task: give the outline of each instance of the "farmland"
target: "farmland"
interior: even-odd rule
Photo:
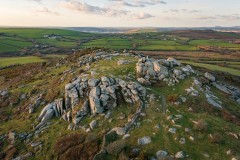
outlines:
[[[223,37],[222,33],[215,32],[213,33],[216,38],[212,37],[210,39],[203,37],[192,37],[195,32],[188,35],[188,33],[182,34],[177,33],[173,32],[152,32],[130,33],[117,34],[95,33],[87,33],[75,31],[60,29],[36,28],[26,28],[28,29],[20,28],[0,28],[0,55],[8,56],[12,55],[16,55],[33,54],[37,51],[41,53],[46,54],[57,52],[66,52],[70,53],[74,49],[81,49],[94,47],[116,49],[114,50],[128,49],[140,51],[199,51],[199,46],[204,47],[204,46],[222,48],[231,51],[240,51],[240,44],[234,44],[233,41],[240,37],[238,34],[233,34],[227,35],[226,39],[222,38]],[[221,39],[217,38],[221,35]]]
[[[36,63],[45,62],[50,59],[59,59],[64,58],[68,55],[60,55],[48,54],[50,55],[40,56],[32,56],[16,57],[2,57],[0,60],[0,68],[3,67],[14,65],[18,65],[32,63]]]
[[[193,66],[195,66],[203,68],[209,69],[213,71],[218,71],[225,72],[229,73],[233,75],[240,76],[240,70],[236,69],[234,69],[230,66],[231,67],[225,66],[227,67],[223,66],[220,66],[215,64],[211,64],[203,63],[205,62],[200,63],[189,61],[183,61],[185,60],[181,61],[182,63],[189,64]],[[240,65],[235,65],[238,67],[240,67]]]
[[[39,56],[52,54],[57,55],[71,54],[75,50],[98,47],[99,48],[104,48],[113,49],[119,51],[126,49],[141,52],[151,56],[159,57],[163,56],[165,57],[172,56],[176,57],[186,63],[193,65],[193,66],[216,70],[229,73],[233,75],[239,75],[240,62],[239,58],[240,50],[240,44],[234,42],[240,39],[239,33],[226,33],[211,31],[179,31],[157,32],[137,32],[115,33],[89,33],[62,29],[40,28],[0,28],[0,57],[28,56],[21,59],[10,59],[8,60],[1,58],[0,67],[15,64],[43,61],[43,59],[32,55],[36,55]]]

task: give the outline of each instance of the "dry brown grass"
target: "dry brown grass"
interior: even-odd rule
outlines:
[[[223,136],[219,133],[213,133],[215,134],[210,134],[209,137],[210,142],[213,143],[222,143],[223,141]]]
[[[194,129],[198,131],[207,131],[208,127],[208,125],[206,121],[202,119],[201,119],[197,121],[198,122],[194,124]]]
[[[115,155],[113,156],[118,156],[121,151],[126,147],[125,141],[123,140],[117,140],[117,141],[110,143],[106,148],[106,149],[109,154]]]
[[[70,134],[68,135],[67,135],[57,140],[57,141],[54,147],[54,153],[57,155],[64,153],[64,151],[65,151],[72,147],[73,146],[75,146],[84,142],[86,137],[86,135],[78,134]]]
[[[225,110],[223,110],[222,113],[223,118],[227,121],[234,123],[238,125],[240,125],[240,119],[229,112]]]
[[[70,134],[58,139],[54,147],[54,152],[55,156],[57,156],[59,160],[70,160],[68,159],[75,160],[80,160],[78,159],[85,160],[92,159],[99,150],[100,145],[99,140],[99,139],[96,135],[92,134],[88,135],[80,134],[75,133],[77,134]]]
[[[167,97],[167,101],[170,102],[176,102],[177,100],[177,95],[173,94],[172,95],[168,95]]]
[[[14,158],[17,154],[18,153],[16,147],[14,146],[8,146],[7,150],[0,152],[0,159],[3,160],[9,160]]]
[[[72,147],[67,150],[62,154],[60,155],[59,160],[70,160],[68,159],[75,160],[80,160],[78,159],[84,160],[88,160],[93,159],[93,158],[98,151],[99,149],[98,145],[99,146],[97,141],[93,141],[93,142],[86,143],[77,145]]]
[[[129,160],[129,158],[123,150],[119,155],[118,158],[118,160]]]

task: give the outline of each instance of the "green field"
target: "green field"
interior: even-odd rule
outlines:
[[[193,40],[188,43],[191,45],[196,45],[194,46],[198,45],[197,46],[201,45],[212,46],[218,47],[229,48],[233,48],[240,49],[240,45],[238,44],[233,44],[231,43],[218,40]]]
[[[82,40],[88,39],[98,35],[98,34],[85,33],[74,31],[59,29],[52,29],[30,28],[24,29],[12,28],[10,29],[0,28],[0,55],[4,53],[7,54],[15,53],[20,53],[22,49],[35,50],[34,46],[37,45],[46,45],[60,49],[62,48],[65,49],[79,48],[81,47],[76,45]],[[61,37],[55,39],[45,38],[44,35],[58,35]]]
[[[224,40],[214,39],[191,39],[187,37],[176,36],[171,34],[171,32],[155,32],[149,33],[143,32],[135,33],[117,34],[87,33],[61,29],[39,28],[0,28],[0,55],[3,54],[7,55],[12,54],[19,54],[25,51],[23,55],[26,53],[35,52],[36,50],[35,45],[45,45],[44,49],[51,48],[45,52],[46,54],[55,52],[51,49],[58,50],[66,49],[71,52],[71,49],[90,48],[95,47],[115,49],[115,50],[126,49],[138,50],[147,51],[197,51],[199,46],[207,46],[220,47],[220,48],[238,51],[240,50],[240,44],[233,44],[228,41]],[[43,37],[46,35],[56,35],[60,37],[54,38],[49,38]],[[217,33],[222,35],[224,33]],[[231,35],[234,37],[236,35]],[[229,36],[230,34],[226,34]]]
[[[19,57],[5,58],[1,58],[0,61],[0,67],[3,67],[11,65],[20,64],[34,63],[39,62],[43,62],[47,61],[39,57],[35,56],[28,56],[26,57]]]
[[[212,64],[201,63],[197,63],[192,61],[187,61],[183,60],[180,62],[184,63],[189,64],[194,66],[203,68],[208,69],[214,71],[218,71],[225,72],[229,73],[233,75],[240,76],[240,70],[227,67],[223,67],[218,65]]]
[[[46,55],[42,55],[41,57],[35,56],[16,57],[0,58],[0,67],[4,67],[12,65],[19,64],[19,65],[22,64],[35,63],[44,62],[48,60],[48,59],[63,58],[67,57],[69,55],[57,54],[50,54]]]

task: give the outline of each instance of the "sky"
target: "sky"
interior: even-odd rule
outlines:
[[[0,26],[26,26],[31,27],[35,26],[37,27],[46,26],[71,27],[202,27],[225,26],[240,26],[240,0],[130,0],[132,1],[126,0],[0,0]]]

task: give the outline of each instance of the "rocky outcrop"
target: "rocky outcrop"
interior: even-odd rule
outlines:
[[[139,78],[137,80],[142,84],[147,85],[151,85],[151,82],[162,81],[164,81],[168,83],[168,85],[173,85],[191,74],[195,72],[194,71],[190,65],[183,66],[182,64],[173,58],[168,58],[167,60],[161,59],[151,59],[147,57],[143,57],[139,59],[137,64],[136,65],[136,70]]]
[[[223,109],[222,103],[220,99],[219,101],[219,98],[215,95],[214,94],[211,90],[211,89],[208,85],[204,87],[206,88],[201,87],[204,85],[201,82],[196,79],[194,79],[194,85],[196,85],[199,91],[203,92],[203,93],[205,96],[208,103],[209,104],[214,107],[218,109]],[[191,91],[191,93],[197,92],[198,94],[198,91],[194,89],[192,88],[194,87],[190,87],[190,89],[186,89],[187,91]]]
[[[81,67],[84,66],[88,66],[95,61],[102,59],[109,60],[113,59],[111,58],[113,57],[121,55],[124,56],[135,56],[131,53],[120,53],[116,52],[110,53],[100,50],[98,50],[94,51],[94,52],[90,54],[84,55],[77,59],[79,65],[77,66]],[[118,60],[118,65],[126,64],[130,63],[126,60],[120,60],[119,62]]]
[[[212,92],[208,86],[207,86],[205,91],[205,95],[208,103],[216,108],[221,109],[223,109],[222,103],[217,96],[215,96],[213,92]]]
[[[65,85],[65,104],[63,98],[57,99],[53,102],[45,106],[39,115],[38,120],[42,123],[46,122],[54,116],[57,117],[62,117],[62,119],[66,121],[71,122],[76,125],[88,114],[97,114],[102,113],[109,110],[112,110],[117,107],[118,94],[122,95],[124,102],[135,104],[134,103],[142,102],[142,100],[145,100],[146,94],[146,89],[139,84],[135,82],[127,82],[121,79],[117,78],[107,77],[104,76],[99,79],[93,79],[95,78],[88,79],[81,77],[79,77],[72,82]],[[75,106],[80,105],[78,104],[82,104],[82,108],[73,114],[72,110],[75,110]],[[130,126],[125,126],[127,130]]]
[[[240,89],[237,87],[225,84],[218,82],[214,82],[211,84],[219,90],[229,95],[230,95],[230,97],[238,103],[240,104]]]

